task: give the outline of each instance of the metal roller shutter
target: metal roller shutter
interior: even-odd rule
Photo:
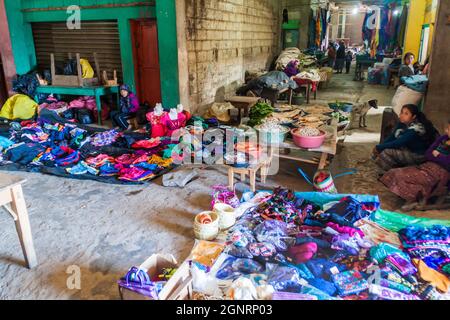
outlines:
[[[70,51],[75,59],[75,53],[80,53],[81,57],[89,60],[95,72],[95,65],[93,55],[96,51],[101,72],[106,69],[111,80],[113,70],[117,70],[118,77],[120,82],[122,81],[122,70],[120,44],[118,26],[117,21],[102,21],[84,22],[83,20],[81,30],[69,30],[64,22],[37,23],[33,23],[32,27],[38,67],[41,70],[50,69],[50,53],[55,53],[55,60],[57,65],[67,60]]]

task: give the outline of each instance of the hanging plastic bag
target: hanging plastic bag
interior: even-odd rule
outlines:
[[[92,79],[94,76],[94,71],[91,65],[88,60],[84,59],[80,59],[80,63],[82,68],[82,78],[85,79]]]

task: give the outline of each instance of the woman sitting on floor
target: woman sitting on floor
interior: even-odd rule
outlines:
[[[425,153],[429,147],[437,137],[438,133],[434,126],[418,108],[416,105],[407,104],[403,107],[399,118],[400,122],[396,127],[393,132],[383,143],[376,146],[373,152],[375,161],[380,169],[380,176],[391,169],[396,168],[414,165],[419,165],[425,161]]]
[[[393,169],[388,172],[381,178],[381,182],[387,186],[391,192],[406,200],[406,204],[401,209],[408,211],[413,209],[417,205],[419,201],[427,202],[431,196],[441,196],[446,195],[450,187],[450,120],[445,131],[446,135],[442,136],[436,140],[434,144],[430,147],[426,153],[427,162],[419,166],[414,166],[403,168]]]

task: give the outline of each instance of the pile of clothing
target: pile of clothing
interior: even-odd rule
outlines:
[[[37,121],[12,122],[8,137],[2,137],[2,146],[3,150],[0,154],[0,165],[3,170],[22,170],[52,174],[65,177],[74,177],[80,179],[90,179],[110,183],[140,183],[151,180],[169,171],[175,167],[173,160],[170,156],[164,157],[165,150],[170,142],[164,139],[149,139],[148,134],[119,132],[115,130],[102,130],[74,124],[66,121],[51,111],[43,110]]]
[[[297,193],[279,187],[272,193],[265,192],[244,194],[241,204],[235,210],[240,216],[236,224],[228,231],[224,249],[213,266],[206,268],[196,263],[191,265],[192,274],[201,276],[194,277],[194,291],[217,298],[273,300],[281,299],[298,300],[440,300],[449,298],[450,276],[450,227],[437,225],[431,227],[411,226],[402,229],[398,234],[401,238],[389,243],[380,241],[380,226],[375,234],[368,228],[358,228],[371,220],[372,215],[379,210],[378,197],[354,195],[342,197],[339,201],[328,201],[337,197],[323,194]],[[386,235],[383,239],[392,239],[392,235]],[[372,220],[370,224],[376,225]]]

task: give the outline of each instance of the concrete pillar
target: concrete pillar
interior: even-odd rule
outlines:
[[[188,59],[186,26],[186,7],[185,0],[176,0],[176,15],[177,33],[178,53],[179,81],[180,103],[184,105],[186,109],[190,109],[189,92],[189,80]]]
[[[10,95],[14,94],[13,93],[12,88],[12,81],[16,74],[16,68],[13,54],[9,28],[4,1],[5,0],[0,0],[0,53],[3,64],[4,73],[6,81],[6,87]]]
[[[430,82],[429,86],[424,110],[426,114],[435,125],[438,130],[442,132],[447,123],[450,118],[449,106],[450,96],[450,68],[448,67],[450,64],[450,1],[441,0],[439,5],[432,51],[429,78]]]

